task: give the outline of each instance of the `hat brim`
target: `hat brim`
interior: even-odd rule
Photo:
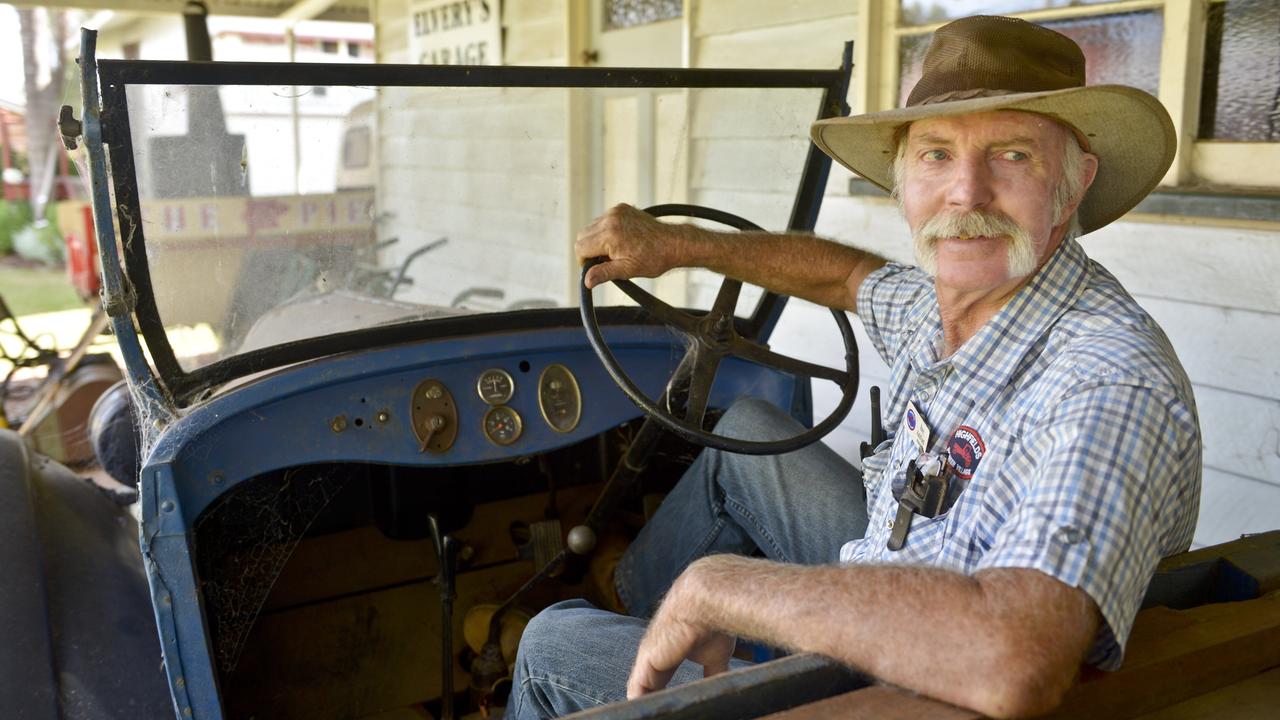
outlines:
[[[1031,112],[1050,117],[1075,129],[1089,145],[1088,150],[1099,158],[1098,172],[1077,213],[1085,234],[1113,222],[1138,204],[1164,178],[1176,152],[1176,135],[1171,118],[1156,98],[1138,89],[1119,85],[1099,85],[1035,93],[1020,93],[927,104],[862,115],[824,119],[812,124],[811,139],[821,150],[846,167],[887,191],[892,187],[895,134],[901,126],[923,119],[1008,110]]]

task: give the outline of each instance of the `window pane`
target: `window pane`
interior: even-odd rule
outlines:
[[[1273,0],[1231,0],[1209,7],[1201,106],[1200,137],[1206,139],[1261,142],[1280,141],[1280,4]]]
[[[1004,15],[1059,7],[1086,5],[1108,2],[1112,0],[899,0],[900,14],[900,25],[925,25],[973,15]]]
[[[605,7],[605,30],[611,30],[635,27],[659,21],[679,18],[682,14],[682,0],[603,0]]]
[[[1163,20],[1160,11],[1146,11],[1040,23],[1069,37],[1079,44],[1086,58],[1086,80],[1088,84],[1121,84],[1136,87],[1155,95],[1158,89]],[[900,83],[898,104],[902,106],[920,76],[923,59],[931,34],[903,37],[900,48]]]

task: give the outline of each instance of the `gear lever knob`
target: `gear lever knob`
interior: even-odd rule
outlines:
[[[597,543],[597,535],[588,525],[579,525],[572,528],[568,534],[567,543],[570,550],[578,555],[584,556],[590,554],[594,549]]]

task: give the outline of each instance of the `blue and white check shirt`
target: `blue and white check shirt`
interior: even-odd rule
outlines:
[[[928,564],[967,574],[994,567],[1036,569],[1085,592],[1097,603],[1105,622],[1086,661],[1104,669],[1118,668],[1135,615],[1160,558],[1188,549],[1196,523],[1201,483],[1201,441],[1190,383],[1164,333],[1107,270],[1087,257],[1078,242],[1067,239],[1035,277],[973,337],[949,357],[940,358],[943,338],[933,280],[919,269],[892,263],[872,273],[858,290],[857,309],[874,345],[891,369],[890,389],[882,399],[882,420],[889,438],[863,463],[870,522],[865,538],[846,543],[839,552],[842,563]],[[898,507],[892,491],[904,483],[906,463],[919,452],[903,425],[909,399],[931,427],[930,451],[948,453],[968,478],[954,477],[963,487],[948,511],[932,519],[914,515],[904,548],[893,552],[886,545]]]

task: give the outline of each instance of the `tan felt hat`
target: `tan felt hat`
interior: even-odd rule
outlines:
[[[1134,207],[1159,183],[1172,163],[1176,147],[1176,135],[1169,114],[1153,95],[1121,84],[1085,86],[1085,58],[1073,40],[1047,28],[1014,18],[975,16],[950,22],[936,31],[924,59],[922,77],[912,91],[904,108],[861,115],[820,120],[810,128],[814,144],[834,159],[884,189],[891,190],[896,133],[908,123],[928,118],[1007,110],[1025,111],[1047,116],[1072,128],[1085,149],[1100,158],[1097,176],[1077,212],[1084,233],[1107,225]]]

